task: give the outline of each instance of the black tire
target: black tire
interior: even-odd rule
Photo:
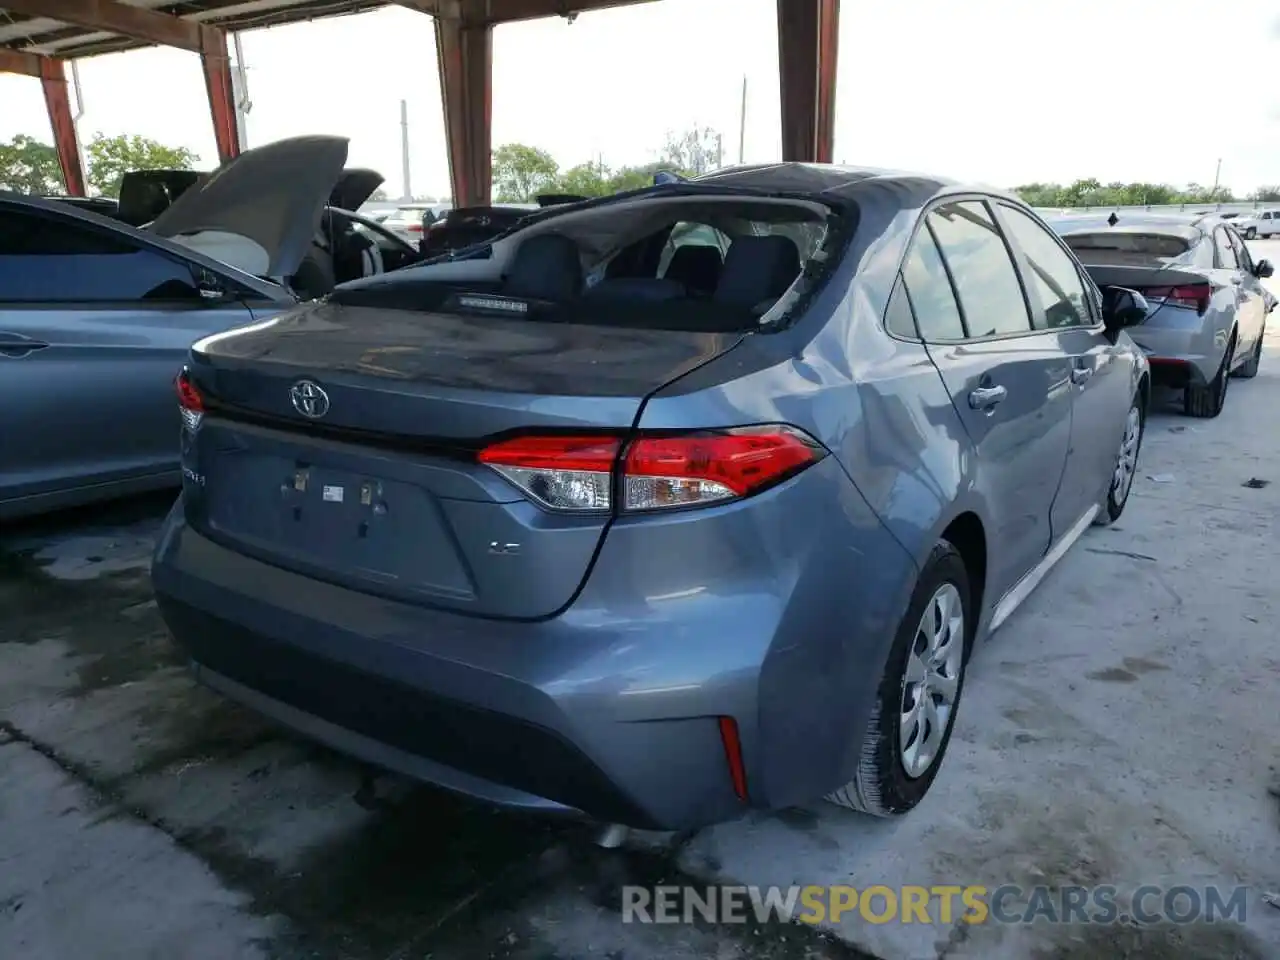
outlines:
[[[1114,470],[1108,483],[1107,494],[1094,521],[1096,526],[1107,526],[1119,519],[1124,510],[1132,491],[1132,487],[1140,458],[1142,442],[1145,435],[1145,422],[1146,412],[1140,393],[1133,398],[1130,409],[1126,416],[1126,427],[1121,443],[1121,450],[1117,455],[1117,463],[1127,443],[1129,418],[1136,409],[1138,418],[1136,446],[1133,451],[1132,469],[1129,481],[1123,490],[1118,490],[1116,474]]]
[[[1263,346],[1263,337],[1265,333],[1265,325],[1248,360],[1238,368],[1234,375],[1242,379],[1250,379],[1255,378],[1259,370]]]
[[[1235,336],[1233,332],[1225,351],[1221,365],[1213,379],[1205,386],[1188,386],[1184,392],[1184,411],[1186,415],[1201,418],[1216,418],[1221,412],[1224,406],[1230,380],[1229,366],[1235,347]]]
[[[1256,238],[1257,233],[1255,228],[1251,227],[1245,230],[1245,240],[1252,240]]]
[[[852,781],[825,798],[845,808],[879,817],[900,816],[915,807],[928,791],[944,759],[960,704],[978,612],[973,602],[966,567],[960,554],[951,543],[940,540],[931,552],[918,579],[910,603],[896,633],[863,742],[859,765]],[[926,770],[916,777],[909,776],[904,766],[900,740],[901,710],[905,689],[908,658],[916,644],[918,629],[936,594],[949,582],[959,594],[964,620],[963,652],[955,695],[937,751]]]

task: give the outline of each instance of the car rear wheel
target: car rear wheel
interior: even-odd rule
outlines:
[[[1188,386],[1184,393],[1184,411],[1186,415],[1201,418],[1215,418],[1220,414],[1224,406],[1230,380],[1229,366],[1235,347],[1235,338],[1234,333],[1227,346],[1221,365],[1214,378],[1205,386]]]
[[[934,548],[919,577],[909,605],[896,634],[862,746],[860,761],[852,781],[827,797],[829,801],[852,810],[883,817],[905,814],[925,796],[938,772],[955,723],[977,612],[972,609],[969,580],[963,559],[953,545],[941,540]]]
[[[1250,240],[1255,239],[1257,232],[1255,228],[1251,227],[1245,230],[1245,239]]]
[[[1106,498],[1094,522],[1100,526],[1106,526],[1118,519],[1123,512],[1134,480],[1143,437],[1145,430],[1145,419],[1140,396],[1135,396],[1127,416],[1117,461],[1111,477]]]

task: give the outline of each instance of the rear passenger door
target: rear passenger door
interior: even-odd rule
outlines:
[[[1259,282],[1242,268],[1239,251],[1233,242],[1228,229],[1220,225],[1213,230],[1215,257],[1215,268],[1221,272],[1219,278],[1222,283],[1229,284],[1234,294],[1234,320],[1237,335],[1234,352],[1229,362],[1229,369],[1234,368],[1239,358],[1246,356],[1256,339],[1260,318],[1255,318],[1255,308],[1261,307],[1262,295]],[[1230,325],[1225,335],[1230,336]]]
[[[1254,274],[1255,264],[1246,246],[1234,228],[1224,228],[1235,252],[1240,269],[1241,284],[1240,289],[1244,295],[1239,310],[1238,320],[1240,332],[1237,353],[1241,357],[1248,357],[1256,346],[1258,339],[1262,336],[1266,317],[1266,291],[1260,279]]]
[[[1033,328],[1055,338],[1061,351],[1069,358],[1073,412],[1069,454],[1051,516],[1054,538],[1069,530],[1083,515],[1102,500],[1113,472],[1132,398],[1130,367],[1121,358],[1122,349],[1106,335],[1092,289],[1082,277],[1079,267],[1057,236],[1024,211],[1007,203],[996,207],[1006,234],[1014,246],[1032,307]]]
[[[1051,509],[1067,457],[1071,424],[1070,359],[1062,352],[1055,335],[1033,330],[1028,306],[1009,250],[986,201],[979,199],[949,201],[928,211],[903,269],[904,282],[922,338],[975,448],[974,483],[988,509],[989,583],[995,600],[1002,597],[1042,559],[1052,542]]]
[[[4,429],[0,445],[0,499],[19,498],[178,470],[179,423],[171,386],[192,342],[206,335],[253,321],[248,308],[241,302],[208,302],[200,296],[191,264],[128,234],[44,210],[0,204],[0,404]]]

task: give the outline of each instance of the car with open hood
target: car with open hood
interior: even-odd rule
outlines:
[[[926,794],[948,747],[971,650],[1006,620],[1089,526],[1120,517],[1136,471],[1149,390],[1149,366],[1122,328],[1146,312],[1140,294],[1096,285],[1052,230],[1016,196],[927,175],[781,162],[532,211],[491,243],[338,288],[329,298],[196,344],[175,388],[183,419],[183,492],[159,534],[151,574],[162,617],[203,683],[299,731],[367,762],[498,804],[659,829],[683,829],[824,797],[878,816],[904,813]]]
[[[336,137],[302,137],[270,144],[247,152],[164,203],[154,221],[144,230],[61,201],[0,193],[0,405],[6,425],[0,459],[0,518],[179,483],[178,420],[171,406],[171,385],[193,342],[211,334],[269,318],[298,303],[297,274],[313,251],[324,219],[341,223],[346,211],[325,206],[336,197],[360,204],[354,177],[343,177],[348,142]],[[390,238],[386,260],[416,258],[416,251]],[[63,388],[68,382],[91,386],[91,395],[70,403]],[[377,271],[344,266],[341,253],[336,266],[358,276]]]

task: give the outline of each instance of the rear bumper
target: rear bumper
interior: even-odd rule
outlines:
[[[734,818],[748,806],[782,807],[819,797],[850,779],[889,643],[914,581],[914,568],[829,459],[753,508],[753,526],[768,534],[777,510],[779,535],[760,554],[772,576],[763,578],[686,518],[632,529],[616,524],[580,597],[560,617],[537,622],[485,620],[383,599],[323,582],[255,560],[213,542],[186,524],[180,499],[166,523],[152,566],[160,612],[204,683],[301,733],[368,762],[499,805],[572,814],[649,829],[682,830]],[[750,799],[745,803],[735,794],[718,718],[733,717],[739,732]],[[816,494],[829,508],[813,514],[820,534],[800,516],[798,504]],[[841,498],[821,496],[838,482]]]
[[[1203,386],[1213,379],[1221,363],[1225,348],[1225,338],[1220,345],[1213,331],[1200,326],[1194,329],[1161,327],[1157,325],[1142,324],[1126,329],[1129,336],[1147,355],[1154,383],[1171,387]]]

